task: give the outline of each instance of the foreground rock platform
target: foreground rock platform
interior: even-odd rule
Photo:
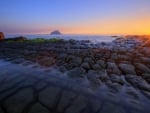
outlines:
[[[149,47],[148,43],[148,39],[137,37],[129,37],[117,39],[110,43],[104,43],[94,44],[89,41],[76,41],[72,40],[64,43],[31,43],[6,43],[4,42],[0,44],[0,69],[2,70],[0,73],[0,112],[3,113],[150,113],[150,107],[149,109],[150,101],[150,54],[148,54]]]

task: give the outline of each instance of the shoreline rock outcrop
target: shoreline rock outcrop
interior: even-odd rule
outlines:
[[[3,32],[0,32],[0,40],[3,40],[5,37]]]

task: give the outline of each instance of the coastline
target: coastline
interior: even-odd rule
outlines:
[[[102,43],[104,42],[94,44],[87,40],[78,41],[76,40],[69,40],[62,42],[43,42],[35,43],[14,42],[12,43],[0,42],[0,58],[8,62],[12,63],[12,67],[8,64],[10,68],[2,65],[0,68],[6,71],[9,76],[12,72],[13,77],[12,78],[14,83],[11,83],[11,76],[10,79],[7,75],[8,81],[4,84],[3,89],[7,88],[7,85],[11,85],[10,86],[19,81],[20,85],[20,81],[24,84],[31,86],[34,88],[39,81],[43,80],[42,84],[49,79],[50,83],[54,82],[55,86],[59,87],[63,84],[60,83],[66,84],[65,88],[69,87],[73,89],[68,91],[74,93],[78,91],[77,95],[82,95],[81,103],[87,99],[88,99],[88,96],[83,96],[79,91],[89,91],[91,95],[98,96],[99,94],[99,100],[98,102],[101,106],[101,101],[104,95],[104,101],[107,100],[117,104],[112,106],[116,109],[125,113],[124,108],[126,107],[130,109],[135,110],[136,113],[139,112],[147,113],[150,109],[148,107],[150,100],[150,64],[150,56],[149,52],[150,46],[144,44],[149,39],[145,39],[141,37],[123,37],[115,40],[110,43]],[[44,104],[49,105],[46,100],[46,98],[43,98],[44,92],[47,93],[45,89],[54,86],[50,84],[49,86],[45,87],[45,84],[43,87],[39,97]],[[46,71],[42,72],[31,71],[27,72],[30,68],[34,70],[35,69],[40,67]],[[55,75],[59,80],[53,81],[54,77],[50,76],[55,68],[56,72]],[[26,83],[22,80],[26,76],[30,78],[27,78],[32,80]],[[30,75],[39,76],[37,83]],[[109,107],[110,102],[107,102],[103,109],[106,107],[111,108],[111,104]],[[30,67],[24,70],[16,66]],[[67,78],[71,83],[64,80],[59,78]],[[1,80],[3,80],[3,76],[6,77],[5,72],[1,76]],[[102,110],[101,113],[105,113],[106,112]],[[94,104],[98,101],[94,100]],[[93,103],[89,102],[90,106]],[[80,87],[76,87],[77,84]],[[83,84],[83,90],[81,87]],[[23,90],[25,94],[27,92]],[[54,92],[51,89],[50,92]],[[72,94],[69,93],[71,97]],[[124,102],[121,104],[122,100]],[[20,76],[18,79],[18,75]],[[34,84],[33,86],[30,84]],[[1,93],[0,96],[2,98]],[[94,97],[90,97],[91,99]],[[54,94],[55,96],[55,89]],[[71,86],[68,85],[71,84]]]

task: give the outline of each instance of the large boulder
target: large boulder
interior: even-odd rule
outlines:
[[[3,40],[4,38],[4,33],[2,32],[0,32],[0,40]]]
[[[135,68],[132,64],[126,64],[122,63],[118,65],[120,66],[119,67],[124,74],[131,74],[136,75]]]

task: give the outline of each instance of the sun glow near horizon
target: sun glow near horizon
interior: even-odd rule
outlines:
[[[35,0],[1,0],[1,8],[0,12],[1,16],[0,27],[0,31],[6,34],[49,34],[51,31],[59,29],[63,34],[98,34],[111,35],[115,34],[130,35],[150,35],[150,0],[95,0],[93,1],[89,0],[83,1],[85,0],[62,0],[64,1],[56,0],[47,0],[43,1],[39,0],[33,1]]]

